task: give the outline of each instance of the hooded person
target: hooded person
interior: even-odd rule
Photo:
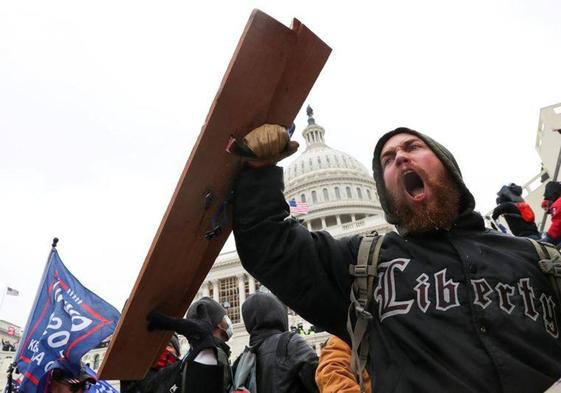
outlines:
[[[551,215],[551,224],[544,237],[543,240],[558,246],[561,242],[561,182],[551,181],[546,184],[543,197],[542,206],[546,213]]]
[[[373,161],[374,176],[380,201],[388,222],[395,224],[398,231],[385,234],[378,253],[375,289],[363,317],[371,316],[365,332],[368,338],[367,369],[372,379],[372,391],[403,393],[408,392],[543,392],[561,376],[561,350],[555,293],[550,282],[540,269],[536,250],[529,240],[506,235],[485,228],[482,216],[474,211],[475,201],[464,181],[456,160],[446,148],[428,136],[407,128],[398,128],[383,135],[375,145]],[[268,152],[264,156],[248,162],[237,181],[234,198],[234,232],[238,254],[245,269],[303,318],[350,343],[347,322],[353,278],[349,272],[357,261],[362,236],[358,235],[337,239],[324,231],[312,232],[291,217],[283,192],[283,170],[274,164],[294,148],[284,127],[265,124],[249,133],[245,140],[250,150]]]
[[[212,331],[212,335],[217,351],[217,356],[218,364],[223,366],[225,391],[228,392],[232,385],[232,375],[230,358],[231,352],[230,348],[226,342],[233,336],[233,328],[232,323],[225,309],[217,302],[209,297],[204,297],[190,305],[185,318],[199,320],[206,320],[213,327]]]
[[[497,205],[493,211],[492,217],[495,221],[499,216],[503,216],[507,223],[511,232],[514,236],[527,237],[537,240],[541,238],[535,223],[535,216],[533,211],[529,204],[525,202],[522,196],[522,187],[513,183],[502,187],[497,194],[496,201]]]
[[[255,354],[256,384],[256,391],[260,393],[294,393],[317,392],[314,377],[318,359],[317,355],[306,341],[298,335],[288,330],[288,319],[287,308],[273,294],[257,292],[249,296],[242,306],[242,315],[246,329],[250,336],[248,350]],[[235,380],[237,367],[243,354],[236,361],[234,365]]]
[[[148,331],[163,330],[173,331],[186,337],[190,345],[189,351],[181,361],[160,370],[144,384],[144,392],[166,392],[173,391],[195,393],[230,393],[232,382],[232,376],[229,358],[230,354],[230,348],[226,343],[232,335],[232,324],[223,307],[211,298],[204,297],[190,305],[185,318],[172,318],[156,311],[151,311],[147,317],[148,323]]]

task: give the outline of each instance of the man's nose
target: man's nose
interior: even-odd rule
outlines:
[[[409,162],[409,158],[407,153],[402,151],[403,150],[399,150],[396,152],[395,161],[396,166],[399,166],[404,163]]]

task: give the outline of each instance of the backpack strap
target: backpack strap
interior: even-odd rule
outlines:
[[[276,359],[282,359],[283,362],[286,361],[288,353],[288,345],[293,336],[297,333],[295,332],[288,331],[288,332],[281,333],[279,339],[277,343],[276,354]]]
[[[557,304],[561,307],[561,252],[553,245],[546,242],[539,242],[532,239],[528,238],[536,250],[539,257],[538,263],[541,270],[548,275],[557,300]]]
[[[236,361],[237,365],[233,381],[232,392],[243,392],[245,391],[250,392],[255,389],[256,355],[254,348],[246,347]]]
[[[384,235],[379,236],[377,232],[363,237],[360,242],[356,265],[349,265],[349,272],[353,278],[353,282],[350,293],[350,304],[347,317],[347,330],[351,339],[351,349],[352,353],[351,364],[352,371],[356,374],[361,386],[361,391],[364,391],[363,380],[363,373],[368,359],[369,347],[369,338],[367,331],[369,323],[373,318],[372,314],[368,311],[370,303],[373,298],[374,286],[374,281],[377,276],[377,268]],[[352,323],[354,313],[355,322],[354,329]]]

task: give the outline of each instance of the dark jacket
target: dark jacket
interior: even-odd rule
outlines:
[[[283,393],[318,392],[315,382],[315,373],[318,362],[318,357],[311,347],[303,338],[296,334],[288,332],[288,320],[286,307],[272,294],[258,292],[250,296],[242,306],[242,313],[246,329],[250,335],[250,346],[256,354],[257,392],[262,393]]]
[[[225,392],[229,392],[232,387],[233,382],[232,377],[232,372],[230,360],[231,351],[229,346],[222,340],[215,337],[214,336],[214,340],[216,344],[217,352],[217,358],[218,364],[222,366],[223,371],[224,389]]]
[[[513,235],[523,237],[528,237],[539,238],[540,236],[535,221],[534,213],[530,206],[525,202],[504,202],[496,206],[491,217],[495,219],[502,215],[505,219]]]
[[[463,195],[463,210],[451,231],[436,231],[420,235],[401,235],[391,232],[385,237],[382,248],[374,303],[370,311],[377,316],[370,326],[370,361],[367,369],[376,383],[375,392],[543,392],[561,376],[561,349],[554,294],[547,279],[538,268],[536,251],[526,239],[503,235],[485,228],[481,216],[473,211],[473,196]],[[284,198],[281,167],[244,171],[238,181],[235,197],[234,230],[238,252],[244,267],[291,308],[310,322],[348,341],[346,321],[351,281],[348,269],[356,260],[360,236],[354,236],[336,240],[326,232],[310,232],[296,220],[288,218],[289,208]]]
[[[170,365],[159,370],[151,369],[143,380],[137,381],[121,381],[120,388],[120,393],[168,393],[173,392],[180,393],[184,392],[189,393],[224,393],[223,368],[222,364],[216,365],[206,365],[191,361],[184,362],[180,362]],[[182,389],[184,384],[186,389]],[[184,369],[185,374],[181,373]],[[185,377],[185,383],[182,381]]]
[[[143,380],[133,381],[120,381],[120,393],[168,393],[172,391],[178,393],[226,393],[230,392],[232,381],[231,369],[229,361],[230,351],[230,347],[221,340],[215,338],[215,342],[217,346],[217,357],[218,365],[206,365],[193,361],[183,360],[159,369],[151,368]]]

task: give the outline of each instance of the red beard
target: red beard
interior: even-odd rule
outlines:
[[[460,201],[460,193],[457,186],[448,174],[445,178],[433,179],[419,168],[415,170],[421,176],[425,183],[425,186],[430,188],[434,197],[427,201],[421,202],[413,206],[404,193],[407,192],[403,190],[396,194],[388,193],[391,208],[393,216],[397,218],[399,226],[404,228],[408,233],[420,233],[440,229],[450,229],[458,216]]]

